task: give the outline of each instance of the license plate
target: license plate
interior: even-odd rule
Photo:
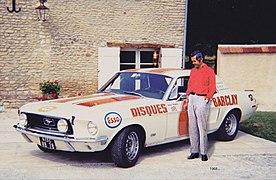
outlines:
[[[40,143],[42,147],[50,149],[56,149],[55,143],[54,140],[53,140],[46,138],[40,137]]]

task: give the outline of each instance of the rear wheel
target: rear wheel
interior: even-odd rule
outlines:
[[[132,127],[122,130],[120,133],[115,139],[111,148],[111,154],[113,162],[119,167],[123,167],[125,168],[130,167],[135,165],[138,160],[140,154],[142,141],[139,132],[136,128]]]
[[[225,118],[219,129],[217,133],[217,136],[219,140],[230,141],[234,139],[238,131],[239,123],[237,115],[233,112],[229,112]]]

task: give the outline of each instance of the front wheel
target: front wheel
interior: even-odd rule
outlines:
[[[141,139],[137,129],[131,127],[123,130],[115,139],[111,148],[111,154],[113,162],[119,167],[123,167],[126,168],[134,166],[138,160],[140,154],[141,148]]]
[[[238,118],[236,114],[232,112],[228,113],[220,127],[217,133],[217,136],[219,140],[228,141],[230,141],[234,139],[238,131],[239,123]]]

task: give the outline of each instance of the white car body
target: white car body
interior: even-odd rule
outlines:
[[[113,148],[115,153],[117,152],[116,148],[113,144],[120,144],[118,138],[123,131],[136,129],[135,133],[125,135],[128,139],[125,144],[138,149],[128,160],[118,160],[113,158],[114,162],[119,166],[124,167],[129,167],[134,165],[138,159],[140,150],[140,146],[146,147],[185,139],[189,138],[188,129],[187,101],[185,99],[185,92],[180,93],[178,86],[183,86],[185,91],[190,70],[176,69],[133,69],[119,72],[101,88],[96,94],[88,96],[82,96],[31,103],[23,106],[19,110],[20,121],[15,127],[23,136],[28,142],[35,143],[44,151],[48,149],[54,150],[86,152],[92,152],[105,150],[110,144]],[[230,91],[217,77],[217,91],[212,100],[208,124],[208,133],[225,130],[226,140],[232,140],[236,135],[238,126],[238,122],[247,119],[256,111],[257,107],[256,101],[253,96],[252,91]],[[150,83],[155,83],[162,91],[148,96],[147,92],[141,95],[132,93],[141,92],[145,92],[138,88],[150,89]],[[229,117],[229,113],[234,115],[234,124],[226,128],[221,127],[223,122]],[[123,86],[123,81],[128,78],[132,80],[127,84]],[[113,80],[119,77],[120,83],[116,85]],[[124,90],[122,94],[120,87],[129,88],[129,91]],[[138,139],[132,143],[130,139]],[[137,140],[138,144],[132,146]],[[117,88],[111,89],[115,86],[119,86]],[[161,86],[162,82],[165,87]]]

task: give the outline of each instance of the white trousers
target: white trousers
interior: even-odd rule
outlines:
[[[206,103],[205,98],[205,96],[190,95],[189,97],[188,106],[189,127],[189,132],[191,148],[191,153],[199,153],[199,152],[204,155],[207,154],[207,147],[208,143],[207,134],[207,122],[209,114],[210,108],[210,100],[209,103]]]

